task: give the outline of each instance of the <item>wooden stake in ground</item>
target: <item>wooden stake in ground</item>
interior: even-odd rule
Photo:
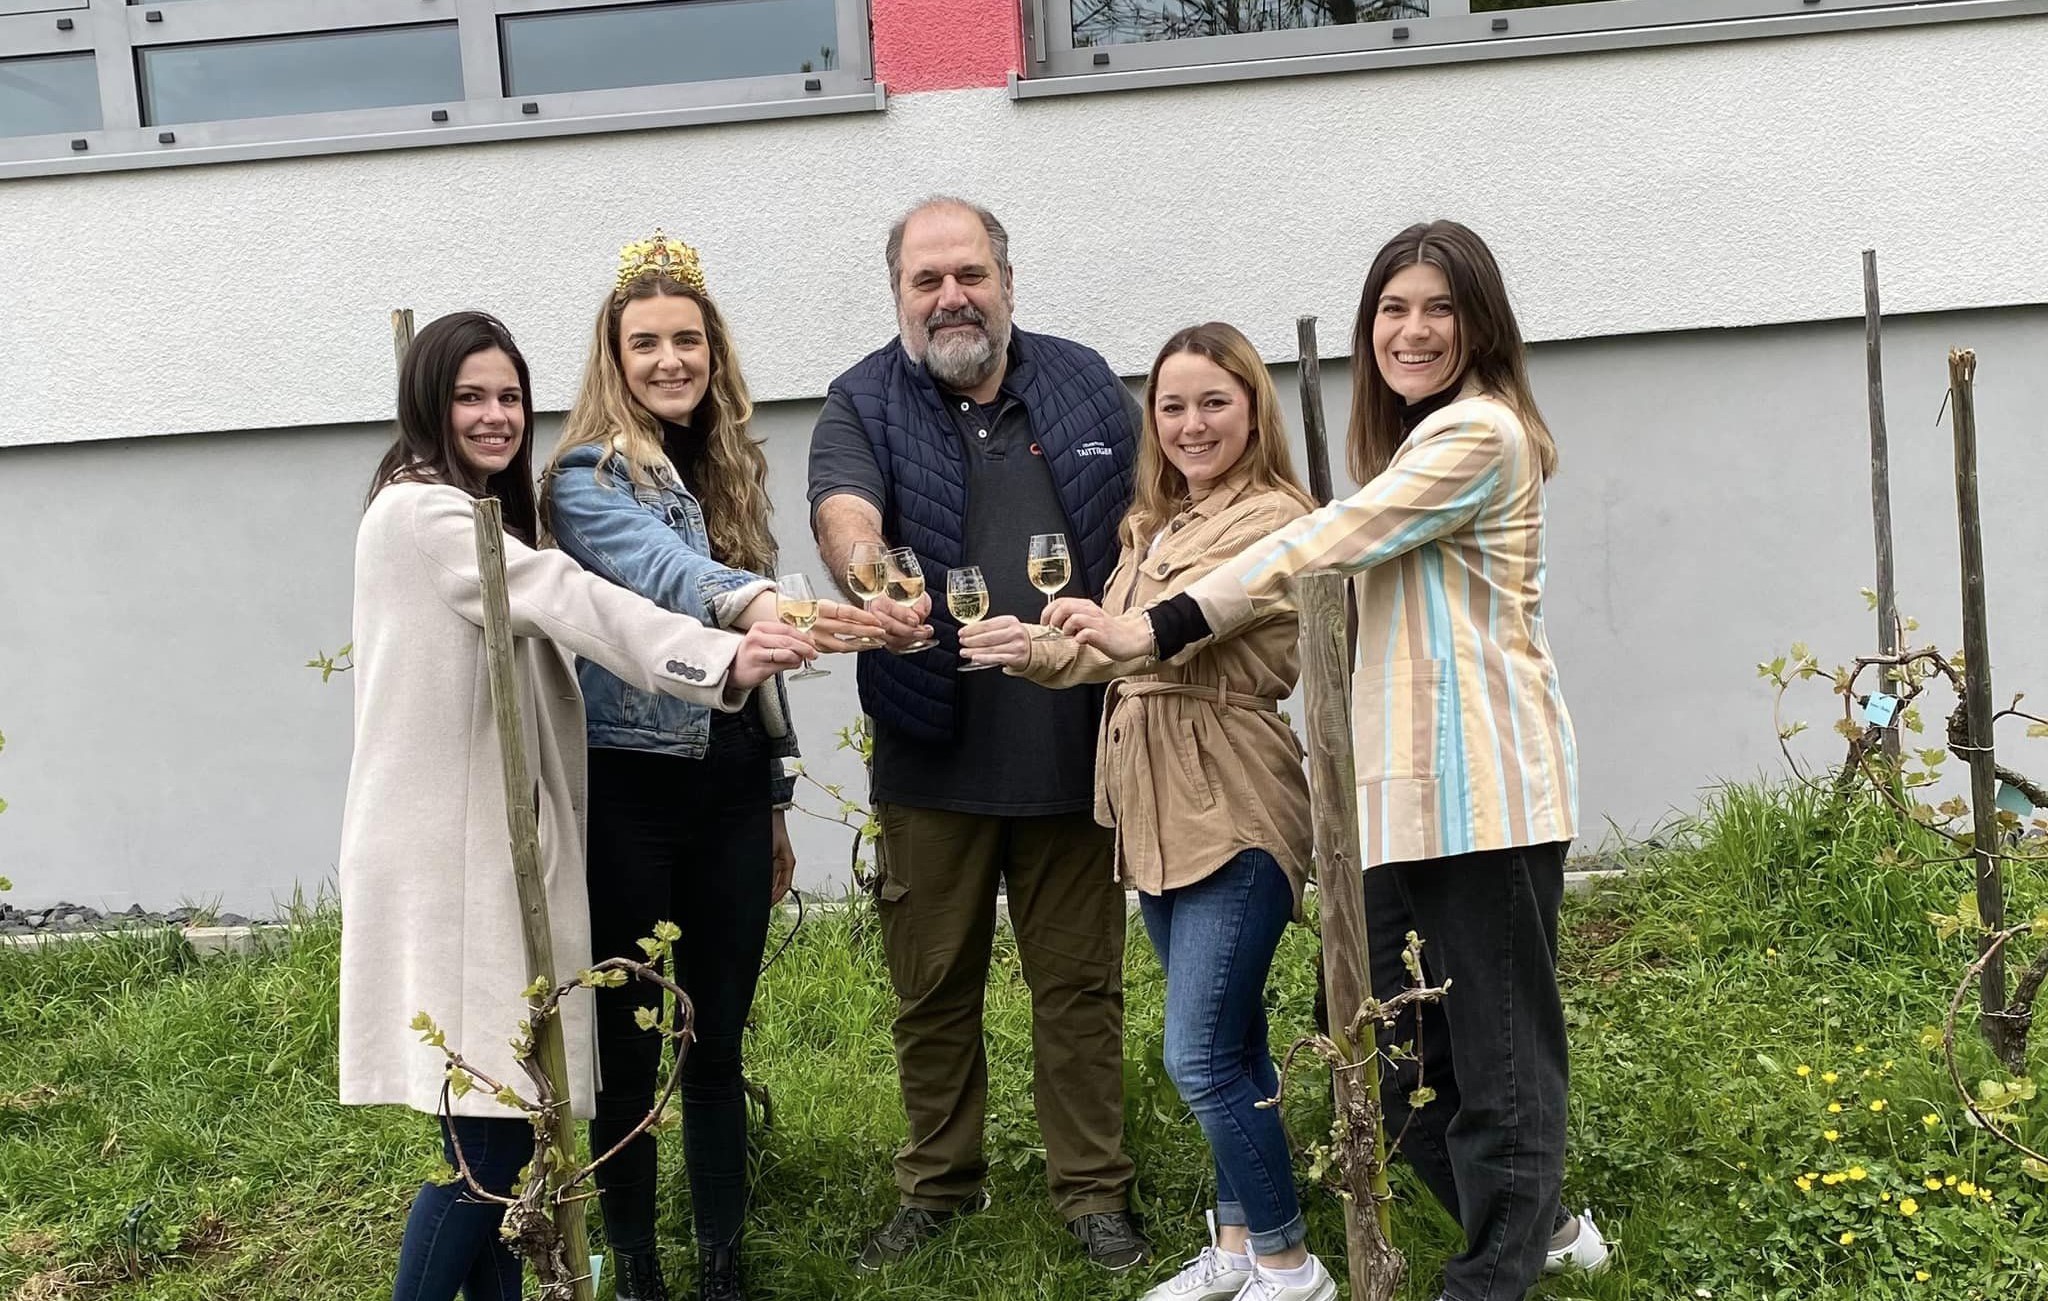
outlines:
[[[1878,651],[1888,656],[1897,654],[1900,631],[1896,604],[1893,537],[1889,486],[1888,441],[1882,380],[1881,320],[1875,251],[1863,251],[1867,386],[1871,455],[1871,488],[1875,542]],[[1901,750],[1898,728],[1885,728],[1881,742],[1885,755],[1896,761]],[[1880,689],[1892,694],[1892,676],[1889,671],[1879,676]]]
[[[551,987],[560,977],[555,965],[545,886],[540,867],[535,792],[524,749],[504,553],[502,514],[498,501],[488,498],[476,504],[475,533],[483,599],[485,645],[496,725],[500,742],[514,872],[529,976]],[[576,1151],[564,1040],[560,1016],[550,1016],[536,1026],[535,1060],[550,1085],[554,1104],[552,1147],[564,1155]],[[568,1295],[575,1301],[593,1301],[594,1290],[588,1269],[589,1253],[582,1200],[565,1200],[554,1206],[553,1216],[571,1274]],[[544,1172],[535,1168],[528,1177],[541,1179]]]
[[[1299,357],[1298,378],[1303,416],[1303,425],[1311,492],[1318,503],[1326,504],[1335,498],[1320,383],[1320,371],[1316,316],[1309,315],[1297,318]]]
[[[1984,1033],[1994,1051],[2014,1073],[2024,1073],[2024,1042],[2006,1016],[2006,984],[2003,954],[1990,948],[1989,935],[2004,929],[2004,913],[1993,738],[1993,704],[1984,563],[1978,489],[1974,381],[1976,358],[1971,350],[1953,350],[1949,359],[1951,412],[1958,511],[1964,650],[1965,712],[1974,832],[1972,841],[1978,910],[1987,937],[1981,941],[1980,1003]]]
[[[1390,1301],[1405,1271],[1405,1261],[1391,1242],[1386,1138],[1379,1100],[1379,1057],[1372,1023],[1359,1024],[1358,1014],[1368,995],[1366,961],[1368,936],[1364,902],[1349,696],[1350,660],[1346,622],[1348,582],[1342,574],[1326,573],[1301,577],[1294,588],[1300,620],[1301,662],[1324,971],[1329,995],[1330,1035],[1342,1060],[1332,1065],[1339,1123],[1369,1157],[1364,1170],[1346,1169],[1353,1195],[1346,1203],[1347,1256],[1352,1301]]]
[[[395,357],[402,367],[404,357],[414,337],[414,314],[411,308],[402,308],[391,311],[391,318]]]

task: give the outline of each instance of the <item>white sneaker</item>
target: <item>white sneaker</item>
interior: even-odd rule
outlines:
[[[1302,1284],[1285,1284],[1267,1270],[1255,1267],[1250,1279],[1236,1296],[1236,1301],[1336,1301],[1338,1294],[1334,1281],[1318,1258],[1312,1255],[1307,1260],[1312,1269],[1310,1280]]]
[[[1605,1270],[1613,1253],[1591,1216],[1590,1209],[1585,1209],[1577,1216],[1578,1235],[1573,1241],[1562,1247],[1549,1251],[1543,1269],[1544,1274],[1557,1274],[1569,1272],[1598,1273]]]
[[[1144,1293],[1139,1301],[1229,1301],[1238,1296],[1252,1277],[1251,1267],[1236,1267],[1218,1245],[1215,1218],[1212,1210],[1208,1215],[1211,1243],[1185,1264],[1180,1272]]]

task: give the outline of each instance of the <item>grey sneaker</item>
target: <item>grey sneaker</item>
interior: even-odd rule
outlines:
[[[872,1273],[913,1254],[957,1219],[986,1208],[989,1203],[988,1194],[984,1194],[957,1208],[937,1210],[901,1205],[890,1220],[870,1235],[854,1263],[857,1272]]]
[[[1112,1273],[1121,1273],[1149,1261],[1151,1257],[1151,1245],[1127,1210],[1083,1214],[1068,1223],[1069,1230],[1084,1246],[1091,1262]]]

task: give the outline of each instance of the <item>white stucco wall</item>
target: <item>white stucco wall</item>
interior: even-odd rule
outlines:
[[[1012,225],[1022,320],[1096,344],[1125,372],[1142,371],[1156,342],[1181,323],[1220,316],[1242,324],[1274,358],[1291,357],[1296,315],[1323,316],[1327,352],[1340,352],[1359,277],[1376,244],[1411,219],[1454,214],[1481,229],[1501,253],[1532,340],[1837,318],[1860,312],[1859,249],[1880,248],[1888,310],[1914,312],[2048,301],[2048,16],[1014,103],[1001,90],[902,96],[881,114],[3,182],[0,186],[0,445],[382,420],[390,413],[389,307],[412,305],[424,320],[457,307],[487,307],[507,318],[533,358],[541,406],[566,406],[616,245],[660,222],[698,245],[762,399],[807,398],[894,327],[878,262],[886,223],[911,200],[938,189],[980,196]]]

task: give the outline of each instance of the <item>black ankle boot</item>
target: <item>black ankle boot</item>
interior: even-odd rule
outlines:
[[[615,1295],[618,1301],[672,1301],[659,1265],[657,1253],[651,1249],[643,1252],[627,1253],[615,1253],[615,1265],[617,1272]]]
[[[741,1287],[737,1238],[727,1244],[716,1246],[699,1246],[699,1301],[744,1301],[744,1293]]]

